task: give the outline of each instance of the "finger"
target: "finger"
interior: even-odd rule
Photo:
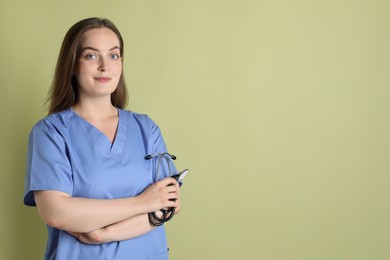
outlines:
[[[78,233],[69,231],[67,231],[69,234],[75,237],[78,237]]]
[[[168,193],[178,193],[179,191],[179,189],[177,187],[172,185],[173,186],[166,186],[165,189]]]
[[[180,213],[181,209],[181,206],[179,202],[178,204],[175,208],[175,215]]]
[[[168,208],[171,207],[177,207],[178,203],[176,198],[172,198],[170,199],[166,202],[166,203],[164,207]]]
[[[178,194],[175,192],[171,192],[167,194],[166,197],[168,199],[177,199],[178,198]]]
[[[165,178],[158,182],[159,183],[164,186],[173,185],[175,185],[177,182],[174,178],[168,177],[166,178]]]

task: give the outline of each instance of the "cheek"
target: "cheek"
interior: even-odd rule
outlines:
[[[80,62],[77,67],[76,70],[80,76],[83,72],[84,73],[91,71],[94,68],[92,64],[88,64],[83,62]]]
[[[75,74],[76,78],[78,78],[79,79],[81,75],[82,78],[82,76],[85,72],[85,65],[84,67],[81,61],[79,64],[78,63],[75,69]]]
[[[89,76],[92,73],[90,67],[85,65],[86,64],[79,63],[75,70],[75,74],[74,74],[80,87],[83,86],[85,86],[90,81]]]
[[[115,65],[114,69],[117,75],[121,75],[122,71],[122,63],[118,63],[120,64]]]

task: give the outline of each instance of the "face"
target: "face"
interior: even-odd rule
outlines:
[[[81,54],[78,60],[75,76],[77,79],[79,86],[79,100],[81,101],[86,98],[109,97],[115,90],[118,84],[122,71],[122,59],[120,55],[120,43],[115,33],[109,29],[104,27],[102,28],[92,29],[84,33],[82,37]]]

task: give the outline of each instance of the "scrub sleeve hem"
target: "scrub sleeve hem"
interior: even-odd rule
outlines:
[[[72,196],[72,191],[65,189],[62,187],[44,186],[39,186],[35,187],[30,187],[30,188],[27,194],[25,195],[24,200],[24,204],[28,206],[36,206],[35,200],[33,192],[36,191],[55,191],[67,193],[68,195]]]

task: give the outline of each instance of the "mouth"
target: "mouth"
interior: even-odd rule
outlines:
[[[97,77],[94,79],[101,83],[106,83],[110,81],[112,79],[108,77]]]

